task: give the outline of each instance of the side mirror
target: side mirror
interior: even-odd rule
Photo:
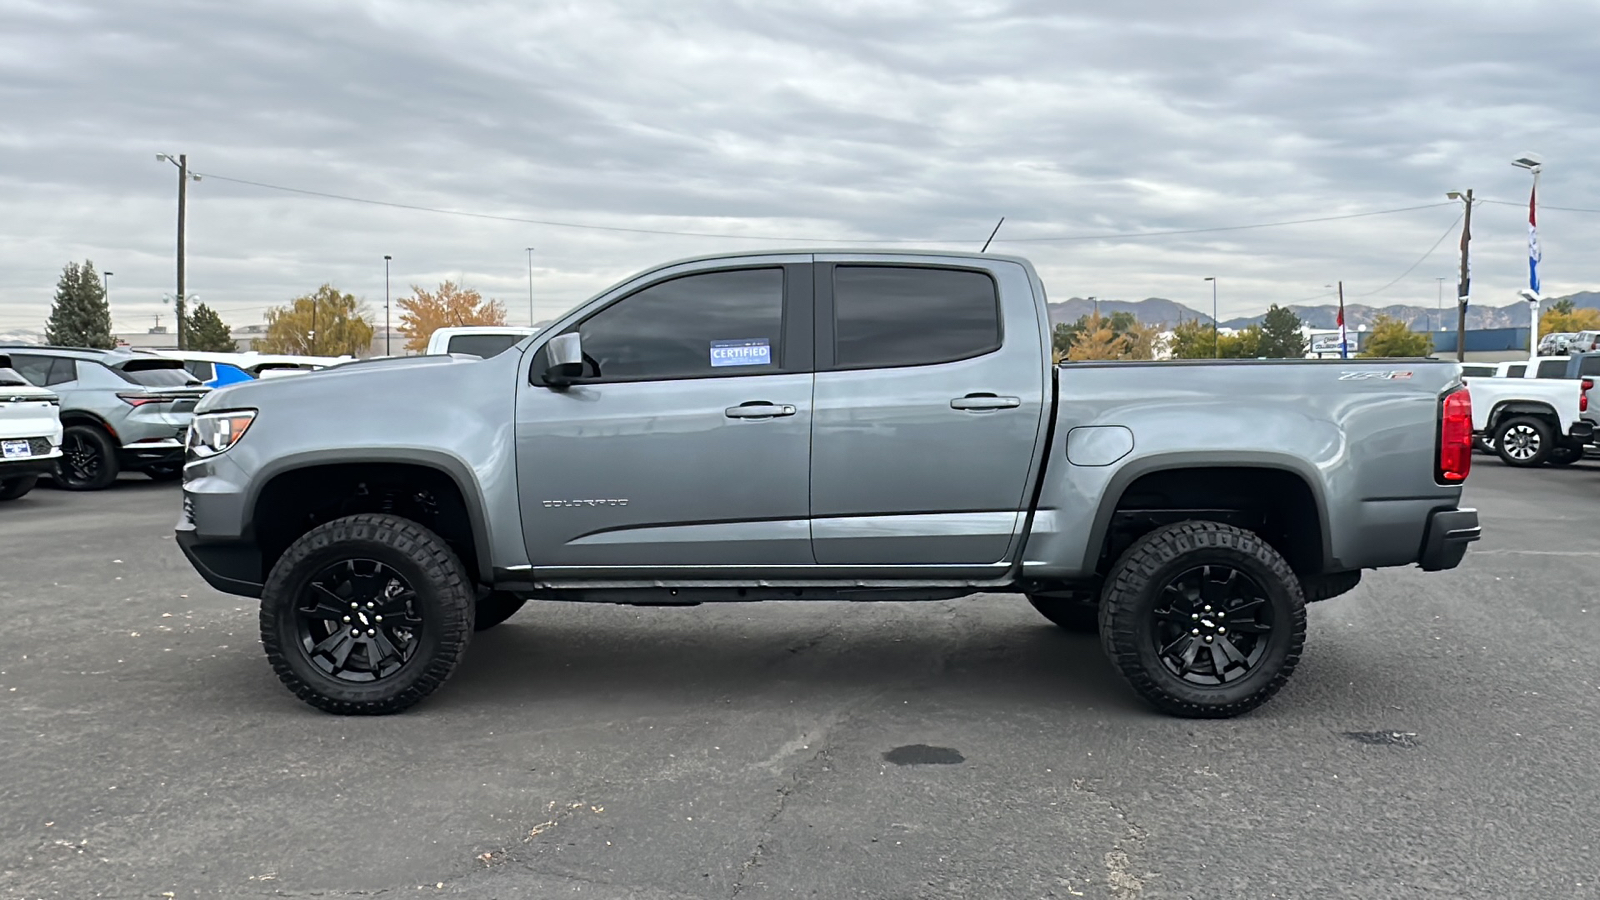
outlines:
[[[545,346],[546,367],[543,376],[544,383],[554,388],[564,388],[582,375],[583,369],[583,354],[580,335],[576,332],[570,332],[553,337]]]

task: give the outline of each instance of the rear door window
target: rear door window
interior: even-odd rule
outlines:
[[[990,275],[972,271],[924,267],[839,265],[833,272],[833,296],[835,327],[834,367],[842,369],[932,365],[976,357],[1000,349],[1002,337],[998,291]]]
[[[1580,365],[1579,375],[1584,377],[1595,376],[1600,376],[1600,355],[1595,356],[1587,356],[1582,359]]]
[[[1536,377],[1542,379],[1555,379],[1564,378],[1568,367],[1568,360],[1563,359],[1559,360],[1544,360],[1539,362],[1536,372]]]
[[[1524,376],[1526,369],[1526,365],[1525,364],[1509,366],[1507,376],[1507,377],[1514,378],[1520,378]]]

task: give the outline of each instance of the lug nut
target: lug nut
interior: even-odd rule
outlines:
[[[1220,619],[1226,617],[1226,613],[1223,611],[1219,611],[1215,613],[1215,617]]]
[[[376,636],[376,629],[369,629],[367,633],[369,637],[370,636]]]
[[[1218,634],[1226,634],[1226,627],[1220,627],[1216,630]]]
[[[1200,633],[1200,629],[1196,628],[1192,630],[1192,634],[1195,635],[1199,635]]]
[[[1203,607],[1204,611],[1208,612],[1212,611],[1212,606],[1210,605],[1206,605]]]
[[[367,608],[370,609],[374,607],[374,603],[369,601],[366,605]]]
[[[378,623],[382,623],[384,618],[380,615],[376,615],[374,620]]]
[[[1194,620],[1198,620],[1200,617],[1198,613],[1192,613],[1191,615],[1191,619]]]
[[[1207,635],[1204,639],[1205,642],[1209,644],[1213,642],[1213,636]]]
[[[345,623],[349,623],[352,621],[350,616],[345,616],[344,615],[343,620]]]
[[[352,628],[351,633],[351,637],[360,637],[360,632],[359,628]]]

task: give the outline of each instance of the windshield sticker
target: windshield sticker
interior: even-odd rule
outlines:
[[[767,338],[712,341],[710,347],[710,363],[712,367],[770,365],[772,361],[770,344]]]

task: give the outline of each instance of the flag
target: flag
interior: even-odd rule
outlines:
[[[1342,291],[1341,292],[1336,322],[1338,328],[1340,355],[1341,359],[1348,359],[1348,348],[1346,324]]]
[[[1536,187],[1530,192],[1529,217],[1529,287],[1537,295],[1540,290],[1540,282],[1538,270],[1542,255],[1538,241],[1536,223]]]

